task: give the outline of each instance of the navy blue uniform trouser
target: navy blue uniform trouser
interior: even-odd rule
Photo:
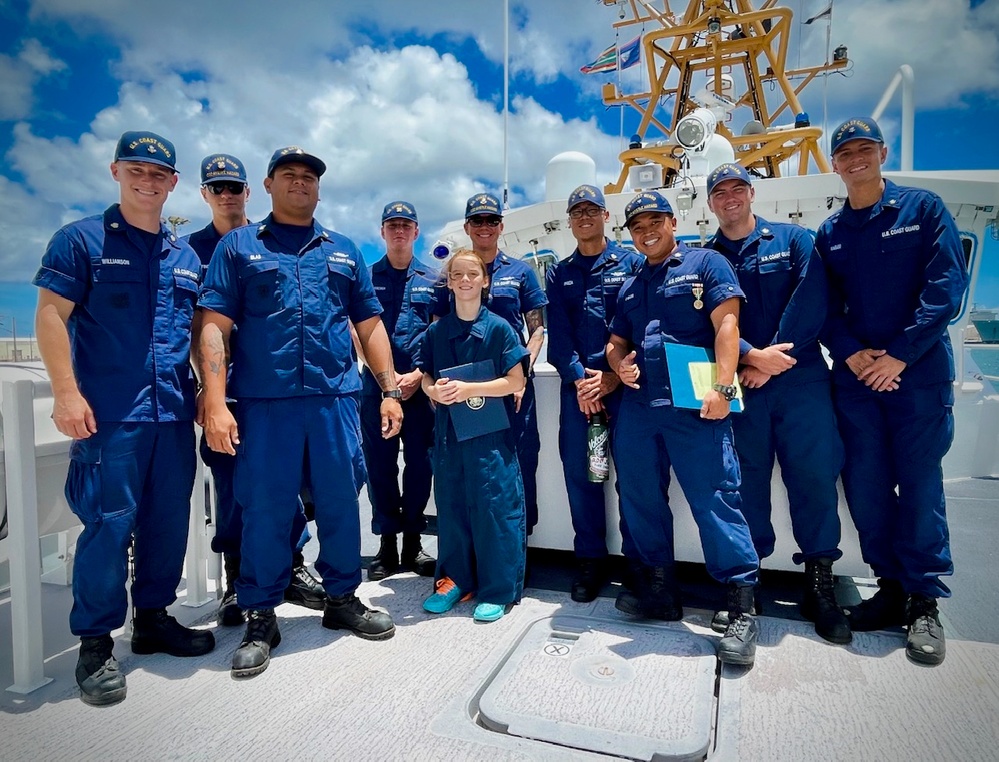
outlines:
[[[449,577],[465,592],[475,591],[479,601],[502,605],[519,601],[522,593],[526,556],[526,533],[523,488],[518,461],[508,431],[489,434],[459,443],[438,435],[434,455],[434,491],[438,517],[438,554],[437,579]]]
[[[85,527],[77,543],[73,580],[74,603],[70,616],[71,632],[83,638],[105,635],[124,624],[127,611],[127,551],[134,535],[134,580],[131,590],[133,604],[140,609],[161,609],[175,602],[185,555],[196,464],[195,435],[192,421],[164,423],[100,422],[95,435],[72,443],[65,492],[69,505]]]
[[[574,552],[578,559],[601,559],[607,556],[606,534],[605,483],[590,482],[588,478],[588,418],[579,409],[575,385],[570,383],[560,386],[559,448],[574,533]],[[603,398],[608,415],[608,425],[611,442],[615,435],[622,392],[618,390]],[[633,541],[622,515],[620,522],[623,555],[629,558],[637,558]],[[614,485],[615,492],[619,492],[619,478]]]
[[[361,448],[358,403],[356,396],[317,395],[282,399],[244,399],[236,402],[241,442],[237,450],[235,480],[236,499],[243,507],[242,560],[236,588],[239,605],[245,609],[269,609],[280,603],[290,580],[291,560],[288,550],[293,538],[303,471],[308,474],[315,507],[315,519],[320,548],[315,567],[329,596],[352,594],[360,583],[360,532],[358,496],[365,477]]]
[[[235,500],[234,485],[234,478],[236,458],[227,454],[212,451],[208,445],[204,434],[202,433],[199,448],[202,460],[212,473],[216,505],[215,534],[211,541],[212,551],[234,558],[241,557],[242,519],[243,507]],[[299,507],[292,533],[294,539],[291,550],[295,553],[300,553],[311,537],[304,512],[304,508],[299,500]]]
[[[536,397],[533,377],[529,377],[526,381],[525,391],[519,411],[511,417],[511,430],[514,436],[517,456],[519,462],[523,485],[528,534],[538,522],[538,511],[536,474],[539,462],[540,442],[536,408]]]
[[[836,482],[842,469],[844,457],[832,402],[830,380],[823,379],[804,383],[776,383],[772,380],[761,388],[745,390],[745,411],[731,415],[742,478],[741,489],[742,511],[749,525],[756,550],[761,559],[773,554],[776,538],[771,521],[772,474],[775,457],[780,466],[782,479],[787,491],[793,535],[801,552],[793,555],[793,562],[798,564],[807,559],[825,558],[838,559],[843,555],[838,547],[841,535]]]
[[[667,499],[668,467],[672,466],[698,527],[707,570],[718,581],[749,585],[756,584],[759,564],[747,523],[741,511],[739,462],[734,448],[730,416],[720,421],[700,420],[699,411],[665,407],[649,407],[629,399],[627,390],[620,408],[613,446],[621,493],[621,507],[641,560],[649,566],[669,565],[675,558],[672,514]]]
[[[402,401],[404,419],[400,436],[382,439],[380,410],[381,398],[373,396],[362,396],[360,406],[363,451],[368,475],[367,489],[372,508],[372,532],[377,535],[421,533],[426,527],[425,509],[430,496],[432,480],[431,452],[434,432],[434,412],[423,390],[418,390],[409,399]],[[398,462],[401,443],[404,463],[400,492]]]
[[[942,460],[954,437],[953,390],[950,383],[923,388],[905,388],[904,379],[898,391],[876,393],[859,383],[834,386],[835,406],[846,451],[843,479],[849,508],[858,531],[863,557],[878,577],[899,580],[907,593],[917,593],[932,597],[949,597],[951,591],[939,578],[953,573],[943,486]]]

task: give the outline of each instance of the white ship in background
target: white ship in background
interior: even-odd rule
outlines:
[[[794,620],[793,584],[785,601],[776,575],[763,581],[775,588],[765,612],[756,665],[750,673],[716,663],[708,609],[689,608],[681,624],[647,624],[624,620],[607,596],[584,605],[531,579],[524,601],[498,623],[480,628],[462,613],[430,619],[420,608],[427,581],[403,576],[362,584],[360,595],[391,612],[401,632],[383,645],[330,635],[309,615],[283,605],[278,611],[285,640],[263,676],[239,685],[224,674],[242,631],[217,629],[217,651],[200,658],[130,657],[126,639],[118,637],[116,652],[129,678],[129,699],[99,716],[75,699],[76,644],[66,625],[69,598],[67,584],[78,526],[62,498],[69,444],[51,425],[51,389],[40,368],[1,364],[4,504],[0,520],[0,588],[9,583],[10,595],[0,599],[0,676],[13,684],[5,702],[0,759],[308,757],[363,759],[768,759],[987,759],[999,749],[999,636],[988,613],[995,609],[994,570],[999,494],[989,479],[999,474],[999,399],[983,366],[998,358],[984,343],[965,343],[970,323],[986,325],[983,310],[973,311],[986,239],[997,237],[999,170],[918,172],[912,167],[912,103],[903,98],[901,171],[887,173],[896,182],[930,189],[943,197],[961,232],[972,285],[950,327],[957,362],[955,443],[944,463],[956,559],[955,597],[941,606],[948,633],[948,659],[932,671],[906,663],[900,633],[858,633],[850,647],[836,648],[819,640],[808,623]],[[756,7],[748,0],[602,0],[602,4],[580,3],[579,13],[603,13],[628,39],[641,29],[641,65],[648,75],[641,93],[603,85],[603,103],[635,110],[642,116],[617,178],[605,187],[612,235],[627,243],[623,209],[638,189],[662,188],[678,213],[678,236],[703,242],[717,226],[706,204],[705,175],[721,161],[737,160],[757,176],[754,211],[769,220],[796,222],[813,230],[845,200],[845,188],[824,157],[821,130],[805,116],[798,94],[816,78],[849,66],[848,51],[840,47],[821,64],[793,70],[786,67],[793,12],[769,0]],[[533,263],[539,272],[575,249],[564,212],[569,191],[596,178],[593,159],[571,151],[553,158],[547,169],[545,201],[505,212],[501,249]],[[541,519],[529,543],[536,551],[572,549],[572,532],[557,448],[559,378],[551,366],[540,362],[536,381],[543,454],[538,476]],[[203,490],[194,494],[185,590],[175,612],[186,622],[214,623],[213,583],[220,566],[209,550]],[[845,557],[837,564],[842,598],[871,593],[850,518],[841,502]],[[698,534],[680,491],[671,489],[679,561],[701,562]],[[778,544],[765,569],[790,569],[794,546],[783,487],[774,490]],[[466,242],[459,220],[445,228],[436,247],[441,255]],[[904,67],[892,82],[911,87],[911,71]],[[616,507],[608,500],[608,528],[616,527]],[[372,553],[378,540],[365,535],[364,548]],[[890,91],[872,114],[880,117]]]

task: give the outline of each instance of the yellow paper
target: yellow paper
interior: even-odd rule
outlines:
[[[716,364],[711,362],[697,362],[688,364],[689,372],[692,383],[695,398],[699,400],[703,400],[707,392],[712,389],[717,380]],[[736,397],[741,400],[742,398],[742,389],[737,377],[735,377],[733,382],[737,389]]]

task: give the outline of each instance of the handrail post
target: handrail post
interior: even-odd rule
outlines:
[[[3,400],[2,404],[4,459],[10,547],[11,605],[14,684],[6,689],[12,693],[27,694],[51,682],[44,674],[44,658],[41,601],[41,565],[39,539],[34,412],[34,384],[31,380],[3,381]]]
[[[186,559],[186,599],[182,605],[192,607],[199,607],[211,601],[207,588],[207,546],[205,491],[205,467],[201,457],[196,455],[196,470],[194,488],[190,503],[190,519]]]

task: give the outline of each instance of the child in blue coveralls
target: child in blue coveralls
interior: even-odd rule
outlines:
[[[428,328],[418,365],[424,372],[422,387],[427,396],[437,404],[433,461],[435,499],[438,515],[438,561],[435,591],[422,605],[430,613],[444,613],[474,591],[479,601],[473,613],[475,621],[492,622],[504,616],[506,604],[517,603],[522,593],[526,552],[526,524],[523,484],[511,430],[507,428],[459,441],[453,418],[454,405],[473,404],[485,397],[503,398],[509,420],[513,415],[513,394],[524,388],[528,352],[510,325],[482,306],[482,298],[489,281],[484,263],[471,249],[458,250],[443,268],[448,287],[453,292],[455,309]],[[496,375],[492,380],[472,382],[448,379],[441,371],[479,361],[493,361]]]

